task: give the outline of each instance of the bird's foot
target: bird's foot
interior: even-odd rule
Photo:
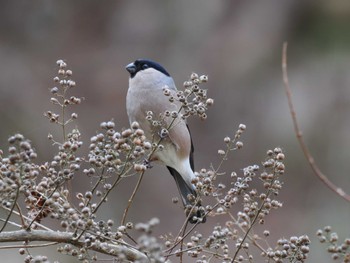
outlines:
[[[186,215],[188,216],[188,220],[191,224],[204,223],[206,222],[206,213],[204,207],[200,206],[193,207],[189,206],[190,207],[187,207]],[[188,209],[190,210],[187,210]]]

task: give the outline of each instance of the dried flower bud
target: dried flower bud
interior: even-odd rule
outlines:
[[[131,124],[131,128],[135,130],[139,128],[139,123],[135,121]]]
[[[166,96],[170,96],[171,95],[171,91],[170,90],[167,86],[163,88],[163,94]]]
[[[231,139],[231,138],[227,136],[227,137],[224,138],[224,142],[226,143],[230,143]]]
[[[240,124],[239,127],[240,130],[244,131],[246,129],[246,125],[242,124]]]
[[[193,80],[198,79],[198,74],[194,73],[192,73],[190,77],[192,81]]]
[[[200,79],[200,82],[204,82],[202,83],[208,82],[208,76],[206,75],[201,75],[199,79]]]
[[[218,151],[219,156],[220,155],[225,155],[225,151],[220,149]]]
[[[239,149],[243,148],[243,142],[239,141],[237,141],[236,144],[237,149]]]
[[[132,131],[129,129],[127,129],[122,132],[122,137],[126,138],[132,135]]]
[[[209,106],[212,106],[214,104],[214,100],[210,98],[206,100],[206,104]]]
[[[51,103],[52,103],[56,105],[60,103],[59,102],[56,98],[52,98],[50,99]]]

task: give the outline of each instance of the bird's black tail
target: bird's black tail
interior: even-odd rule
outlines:
[[[195,199],[197,196],[197,194],[195,190],[185,182],[181,175],[177,172],[174,168],[167,166],[168,169],[171,174],[175,180],[179,191],[180,192],[182,201],[185,207],[194,205],[194,201],[191,202],[189,199],[189,195],[192,195]],[[199,202],[193,210],[189,209],[193,211],[193,216],[192,214],[189,218],[189,222],[191,223],[195,223],[197,222],[197,218],[201,218],[203,220],[200,222],[205,223],[206,219],[204,215],[205,213],[203,209],[200,209],[201,203]]]

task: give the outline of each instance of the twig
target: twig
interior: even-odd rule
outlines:
[[[25,227],[25,224],[24,217],[21,210],[20,205],[19,207],[18,202],[16,202],[16,205],[19,215],[22,225],[22,227]]]
[[[93,211],[93,213],[96,213],[97,211],[100,207],[105,201],[109,194],[114,188],[122,178],[121,175],[122,175],[124,171],[123,169],[122,173],[120,173],[117,177],[117,178],[113,183],[111,187],[112,188],[109,188],[101,199],[97,206],[96,207]]]
[[[266,254],[266,250],[258,243],[257,242],[256,238],[255,238],[248,234],[247,238],[252,242],[252,244],[256,246],[261,252],[265,252]],[[237,219],[236,219],[228,210],[227,213],[229,216],[234,222],[241,230],[245,235],[246,231],[240,224],[239,224]]]
[[[140,175],[140,176],[134,189],[133,192],[128,201],[127,207],[125,208],[121,222],[121,225],[124,225],[126,220],[126,218],[128,211],[132,204],[134,198],[139,188],[143,178],[145,171],[144,169]]]
[[[9,224],[17,227],[20,228],[23,226],[21,225],[16,223],[9,220],[7,220],[8,225]],[[0,221],[5,222],[6,222],[6,219],[0,218]]]
[[[38,230],[19,230],[17,231],[13,231],[0,233],[0,243],[5,242],[19,242],[24,241],[28,242],[35,241],[44,241],[71,244],[77,247],[82,247],[86,246],[84,240],[78,239],[80,240],[75,239],[73,233],[65,232]],[[113,256],[117,256],[121,254],[125,255],[127,260],[132,261],[140,260],[141,262],[145,262],[147,260],[147,256],[143,253],[139,252],[138,250],[129,248],[125,246],[112,244],[105,244],[102,246],[97,244],[93,244],[89,249],[100,253]]]
[[[36,222],[36,226],[41,227],[41,228],[49,231],[53,231],[53,230],[49,228],[44,225],[40,224],[41,223]],[[21,214],[18,212],[14,210],[13,209],[12,213],[18,216],[21,216]],[[23,217],[25,219],[29,221],[33,220],[32,219],[26,216],[22,215]],[[10,209],[5,207],[1,207],[4,209],[8,211],[10,211]],[[8,222],[12,224],[13,225],[18,225],[15,223],[10,221]],[[4,219],[0,219],[2,222],[3,220]],[[20,225],[17,226],[21,227]]]
[[[231,151],[235,149],[236,148],[232,148],[232,145],[233,147],[235,140],[236,142],[236,135],[235,138],[229,142],[226,146],[226,150],[224,156],[222,157],[220,162],[216,169],[214,169],[213,165],[212,168],[214,172],[216,175],[219,174],[219,169],[220,171],[221,167],[226,160],[228,159],[228,155],[230,152]]]
[[[17,201],[19,194],[19,187],[18,187],[16,192],[15,201],[14,199],[13,204],[9,213],[3,225],[0,230],[1,233],[5,228],[12,214],[17,203]]]
[[[65,97],[67,90],[65,87],[63,93],[62,99],[63,97],[63,102],[60,106],[62,107],[62,121],[61,123],[63,135],[63,144],[66,140],[66,133],[65,116],[65,110],[66,106],[64,102],[65,101]]]
[[[282,60],[282,66],[283,80],[288,101],[290,112],[293,122],[294,128],[298,142],[312,170],[317,177],[331,190],[344,199],[348,202],[350,202],[350,195],[348,194],[342,189],[329,180],[325,174],[323,174],[315,162],[315,161],[304,141],[301,130],[298,123],[297,119],[296,114],[292,100],[292,96],[289,84],[287,66],[287,42],[283,43]]]
[[[22,248],[31,248],[44,247],[51,246],[59,243],[57,242],[51,242],[49,243],[40,244],[24,245],[26,244],[22,245],[14,245],[4,246],[0,246],[0,249],[5,249]]]

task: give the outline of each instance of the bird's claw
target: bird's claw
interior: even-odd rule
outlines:
[[[145,165],[147,169],[149,169],[153,167],[151,164],[151,163],[148,159],[144,159],[143,161],[143,165]]]

